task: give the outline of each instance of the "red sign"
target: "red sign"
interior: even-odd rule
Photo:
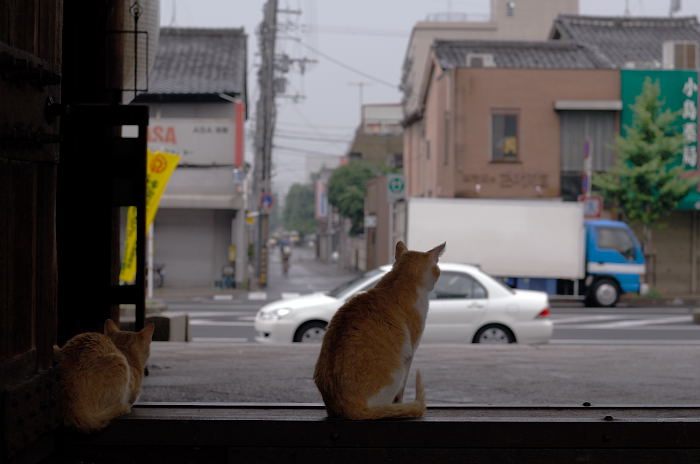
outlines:
[[[234,167],[240,168],[244,162],[244,133],[245,111],[244,102],[238,101],[235,104],[235,117],[234,121],[235,127]]]
[[[603,201],[602,197],[597,195],[593,195],[586,197],[582,195],[578,197],[578,200],[584,203],[584,217],[587,219],[593,219],[600,218],[602,214]]]
[[[265,210],[269,210],[272,208],[273,204],[273,197],[271,194],[267,193],[263,193],[260,198],[260,205],[261,209]]]
[[[147,141],[150,143],[156,143],[160,142],[162,143],[177,144],[175,127],[171,126],[149,125],[147,129]]]

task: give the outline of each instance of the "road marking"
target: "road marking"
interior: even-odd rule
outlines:
[[[249,292],[248,295],[248,299],[251,300],[266,300],[267,298],[267,293],[265,292]]]
[[[222,308],[231,308],[231,310],[260,309],[260,303],[243,301],[245,302],[214,302],[210,300],[208,304],[204,303],[187,304],[185,303],[173,303],[167,304],[168,310],[177,310],[180,312],[187,312],[196,311],[202,309],[222,310]]]
[[[651,340],[653,339],[625,340],[613,339],[609,340],[601,339],[594,340],[590,339],[551,339],[548,344],[577,345],[575,344],[586,345],[700,345],[700,340]]]
[[[231,294],[226,294],[222,295],[213,295],[213,299],[218,301],[223,300],[233,300],[233,295]]]
[[[191,319],[203,318],[212,317],[243,317],[251,315],[250,311],[186,311]]]
[[[209,338],[205,337],[193,337],[190,342],[208,343],[206,342],[213,343],[245,343],[249,342],[248,338],[226,338],[218,337],[220,338],[213,337]]]
[[[297,292],[282,292],[281,294],[281,298],[284,299],[296,298],[300,296],[301,294]]]
[[[197,326],[241,326],[250,327],[254,326],[254,322],[232,321],[217,321],[206,319],[190,319],[190,325]]]
[[[552,322],[555,324],[566,324],[582,322],[607,321],[621,319],[625,316],[617,315],[590,315],[588,316],[569,317],[557,318],[552,317]]]
[[[589,329],[607,329],[624,328],[671,324],[681,322],[691,322],[692,318],[689,314],[684,316],[679,316],[663,318],[645,319],[641,319],[623,320],[619,321],[595,324],[567,325],[566,328]],[[562,325],[557,324],[559,328],[563,328]]]

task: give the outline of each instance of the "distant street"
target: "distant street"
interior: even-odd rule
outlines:
[[[643,308],[621,307],[613,309],[585,308],[577,303],[564,303],[553,306],[551,316],[555,323],[554,339],[546,346],[433,345],[425,344],[418,351],[414,366],[423,372],[430,403],[479,404],[581,404],[586,401],[596,404],[696,404],[698,377],[696,349],[700,341],[700,326],[692,323],[688,307]],[[295,249],[289,278],[282,278],[278,253],[271,254],[270,284],[264,292],[224,292],[195,297],[166,298],[169,311],[189,312],[193,343],[157,342],[152,348],[150,367],[151,375],[146,378],[142,402],[176,401],[321,403],[321,398],[311,378],[319,347],[302,344],[291,346],[268,346],[255,343],[253,323],[256,311],[267,302],[308,292],[327,290],[351,278],[353,274],[313,260],[312,250]],[[413,379],[407,387],[408,398],[412,397]]]
[[[289,277],[285,278],[281,275],[279,258],[274,249],[271,257],[270,284],[265,291],[241,292],[234,295],[214,294],[205,297],[165,298],[169,311],[189,313],[193,342],[254,343],[254,318],[258,309],[268,302],[281,298],[288,298],[315,291],[326,291],[351,278],[354,275],[314,261],[312,250],[297,248],[293,257]],[[552,307],[552,319],[556,325],[551,344],[700,344],[700,325],[692,323],[691,309],[687,307],[621,307],[609,309],[597,308],[586,308],[577,303],[554,303]]]

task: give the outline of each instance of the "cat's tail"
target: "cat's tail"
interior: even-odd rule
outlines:
[[[419,369],[416,372],[416,392],[415,401],[408,403],[395,403],[388,405],[371,407],[367,407],[347,413],[347,418],[355,420],[369,420],[387,418],[419,418],[424,415],[426,408],[426,398],[421,375]]]

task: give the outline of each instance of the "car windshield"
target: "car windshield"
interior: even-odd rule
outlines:
[[[378,268],[369,271],[363,274],[356,278],[342,284],[327,293],[331,297],[337,298],[348,290],[360,284],[360,283],[378,275],[385,272]]]

